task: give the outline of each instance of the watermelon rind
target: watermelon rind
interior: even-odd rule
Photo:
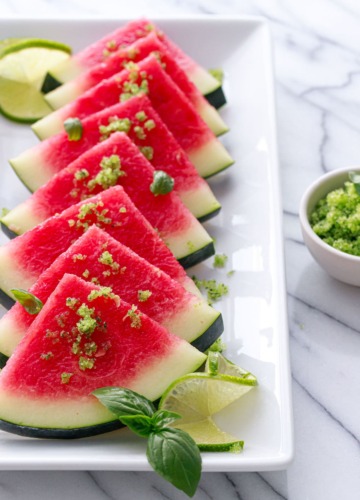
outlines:
[[[34,394],[22,394],[20,380],[19,385],[19,391],[8,391],[4,388],[0,388],[0,429],[33,437],[54,438],[59,437],[63,438],[67,437],[72,438],[90,436],[105,432],[107,426],[109,431],[114,429],[114,415],[94,399],[90,398],[86,400],[76,401],[56,399],[49,397],[38,397]],[[169,385],[169,380],[175,380],[184,374],[196,371],[203,362],[206,357],[184,341],[176,347],[176,351],[161,361],[161,368],[157,367],[156,371],[146,370],[144,374],[133,383],[131,389],[145,396],[152,401],[157,400]],[[11,363],[13,358],[7,362]]]
[[[211,105],[215,107],[215,109],[218,109],[225,105],[227,101],[222,87],[219,87],[204,96],[208,101]]]
[[[16,424],[4,420],[0,420],[0,430],[24,437],[50,439],[76,439],[94,436],[114,431],[124,427],[119,420],[115,420],[108,422],[92,426],[88,426],[70,429],[38,427],[34,427]]]
[[[0,353],[0,370],[5,366],[8,359],[8,357],[2,353]]]
[[[203,178],[208,178],[225,170],[234,164],[234,160],[226,150],[218,139],[214,138],[195,150],[188,152],[189,159],[196,167],[198,171]]]

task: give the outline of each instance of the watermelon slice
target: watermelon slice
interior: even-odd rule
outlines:
[[[114,415],[102,406],[91,393],[97,388],[107,386],[123,386],[142,394],[152,400],[158,399],[170,383],[178,377],[195,370],[204,362],[205,356],[185,341],[171,334],[163,327],[138,310],[133,304],[127,303],[106,289],[84,281],[75,276],[68,274],[61,280],[0,374],[0,428],[24,435],[37,437],[70,438],[96,434],[109,429],[109,422],[119,427],[119,420],[115,421]]]
[[[133,204],[121,186],[115,186],[95,196],[72,206],[58,215],[52,217],[41,224],[3,245],[0,249],[0,288],[3,292],[1,299],[5,302],[7,296],[12,296],[10,289],[15,288],[29,289],[44,270],[94,223],[119,241],[179,282],[190,291],[196,293],[197,288],[156,232]],[[205,258],[208,252],[204,249],[192,257],[200,259]],[[186,266],[190,262],[186,258],[183,262]]]
[[[207,304],[204,299],[189,293],[177,282],[107,234],[96,226],[92,227],[53,262],[51,266],[43,272],[29,291],[45,304],[64,274],[68,273],[76,275],[88,281],[94,281],[103,286],[110,287],[115,294],[120,295],[123,300],[135,305],[139,310],[167,328],[168,331],[186,340],[202,351],[206,350],[221,334],[223,329],[221,314]],[[0,351],[7,356],[11,355],[14,349],[24,335],[36,316],[30,314],[17,302],[0,321]]]
[[[56,87],[59,83],[63,83],[75,78],[90,68],[104,62],[115,52],[122,48],[129,46],[137,40],[147,36],[151,32],[155,32],[188,77],[199,89],[214,106],[219,107],[225,104],[226,100],[219,81],[186,54],[157,27],[153,23],[146,19],[139,19],[131,22],[104,37],[100,40],[92,44],[80,52],[72,56],[67,62],[52,68],[44,85],[46,90]]]
[[[62,131],[64,126],[64,121],[72,116],[82,119],[107,107],[128,99],[133,95],[144,93],[148,95],[153,106],[197,169],[200,175],[207,176],[209,171],[213,174],[226,168],[232,164],[233,160],[222,144],[208,127],[182,92],[166,73],[157,59],[153,54],[137,63],[133,63],[126,69],[101,82],[87,91],[72,102],[52,113],[35,123],[32,127],[36,134],[42,139],[47,138]]]
[[[182,200],[195,216],[203,220],[219,210],[220,206],[206,182],[200,179],[199,175],[194,167],[153,108],[148,98],[143,95],[134,97],[123,103],[119,103],[87,118],[82,121],[83,132],[80,141],[69,141],[65,132],[52,137],[32,147],[10,161],[13,168],[19,177],[32,192],[45,183],[56,173],[65,167],[88,149],[107,137],[115,130],[125,131],[157,170],[163,170],[176,179],[177,192],[182,194]],[[150,120],[155,123],[155,127],[144,130],[144,116],[146,117],[145,121]],[[139,134],[139,130],[143,130],[146,138]]]
[[[176,62],[165,46],[156,35],[154,31],[147,36],[140,39],[126,49],[119,50],[112,54],[103,62],[95,66],[84,72],[76,78],[62,85],[44,97],[53,109],[58,109],[72,101],[89,89],[102,81],[116,74],[130,61],[137,62],[145,58],[149,55],[154,54],[161,63],[163,68],[180,89],[187,97],[203,120],[217,136],[225,133],[228,129],[217,111],[209,103],[203,96],[196,86],[190,81],[186,74]]]
[[[164,195],[154,195],[150,190],[154,177],[154,169],[125,133],[116,132],[108,139],[89,150],[57,175],[52,180],[23,203],[7,214],[2,220],[3,224],[8,224],[17,234],[21,234],[48,218],[76,203],[100,192],[112,185],[118,184],[122,185],[132,201],[147,219],[153,227],[157,228],[159,234],[169,248],[178,259],[187,258],[208,245],[212,245],[212,239],[200,223],[183,204],[177,195],[171,192]]]
[[[202,215],[201,220],[207,219],[217,213],[220,208],[214,196],[210,206],[210,194],[206,189],[204,195],[208,194],[202,204],[201,194],[204,182],[195,172],[192,177],[187,178],[184,172],[179,169],[177,164],[168,165],[167,172],[175,181],[174,190],[179,196],[173,193],[163,196],[155,196],[151,193],[150,188],[155,170],[125,133],[115,132],[106,140],[99,143],[81,155],[42,186],[27,200],[4,216],[1,221],[9,227],[16,228],[16,234],[20,234],[49,217],[73,204],[115,184],[121,184],[139,209],[155,228],[156,226],[175,254],[179,251],[177,244],[174,249],[171,243],[174,227],[169,226],[169,220],[174,221],[176,212],[178,212],[176,238],[178,242],[182,232],[186,239],[185,244],[196,246],[196,242],[185,230],[190,227],[197,228],[196,239],[205,235],[204,230],[189,211],[183,208],[180,198],[191,205],[195,212],[202,214],[207,210],[206,215]],[[102,160],[105,156],[114,160]],[[200,198],[194,197],[197,191]],[[199,205],[196,210],[196,201]],[[169,213],[175,215],[169,217]]]

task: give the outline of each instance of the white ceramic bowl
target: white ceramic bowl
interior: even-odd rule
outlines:
[[[315,234],[310,225],[309,221],[309,217],[318,201],[323,198],[331,191],[344,185],[348,179],[348,172],[353,171],[360,173],[360,166],[355,167],[348,167],[339,169],[326,174],[321,177],[310,186],[304,194],[301,201],[299,214],[303,237],[305,243],[313,257],[326,272],[333,277],[341,281],[351,285],[360,286],[360,257],[351,255],[338,250],[325,243],[320,237]]]

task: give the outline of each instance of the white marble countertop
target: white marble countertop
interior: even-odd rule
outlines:
[[[360,335],[357,316],[359,308],[360,290],[337,282],[326,275],[312,259],[303,243],[298,222],[298,206],[302,194],[311,181],[323,173],[341,166],[359,164],[360,152],[360,4],[355,0],[315,0],[311,2],[298,2],[294,0],[225,0],[221,2],[213,0],[133,0],[128,4],[114,0],[91,1],[71,0],[56,2],[49,0],[1,0],[0,18],[115,17],[135,17],[142,14],[153,18],[159,15],[174,16],[188,14],[228,15],[253,14],[267,17],[271,28],[275,47],[279,150],[283,199],[287,281],[295,439],[295,459],[287,470],[278,472],[204,473],[195,499],[287,500],[358,500],[360,490],[360,411],[359,404],[360,382]],[[85,499],[178,499],[186,497],[151,472],[48,472],[0,471],[0,500],[25,499]]]

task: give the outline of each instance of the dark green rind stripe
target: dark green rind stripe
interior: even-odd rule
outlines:
[[[213,106],[217,109],[226,104],[226,99],[225,95],[221,86],[209,93],[204,96],[212,106]]]
[[[41,92],[45,94],[57,88],[63,84],[57,80],[50,72],[48,72],[45,77],[41,88]]]
[[[214,255],[215,253],[215,248],[213,242],[210,242],[209,244],[191,254],[177,260],[185,270],[186,269],[195,265]]]
[[[220,314],[211,326],[201,336],[194,340],[191,344],[200,351],[203,352],[207,350],[222,334],[224,330],[224,325],[222,315]]]
[[[15,303],[15,300],[14,300],[1,289],[0,290],[0,304],[6,308],[6,309],[10,309]]]
[[[219,208],[202,216],[197,218],[198,221],[202,223],[208,220],[209,220],[217,215],[218,215],[221,210],[221,207],[219,207]]]
[[[7,225],[2,222],[1,223],[1,228],[4,234],[11,239],[12,239],[19,235],[10,229]]]
[[[8,357],[2,353],[0,353],[0,369],[2,369],[5,365],[8,359]]]
[[[41,428],[19,425],[4,420],[0,420],[0,429],[10,433],[19,435],[25,437],[52,439],[72,439],[83,438],[97,435],[116,430],[122,427],[124,427],[119,420],[117,420],[92,426],[71,429],[51,428]]]

